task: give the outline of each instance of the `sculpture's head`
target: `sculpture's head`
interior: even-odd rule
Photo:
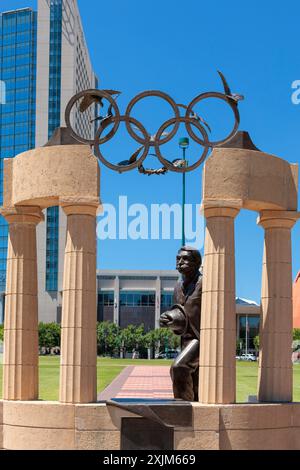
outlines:
[[[196,249],[188,246],[183,246],[179,251],[176,258],[176,268],[180,274],[190,277],[196,275],[196,272],[199,271],[202,261],[200,252]]]

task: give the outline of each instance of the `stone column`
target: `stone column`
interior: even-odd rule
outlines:
[[[260,329],[260,349],[258,391],[258,399],[262,402],[292,402],[292,363],[291,359],[292,353],[292,333],[293,325],[292,302],[292,278],[291,255],[291,230],[299,216],[298,212],[278,211],[268,211],[261,211],[258,222],[265,230],[262,281],[262,313]]]
[[[206,219],[206,229],[204,263],[201,323],[200,348],[199,395],[199,402],[207,404],[226,404],[235,402],[236,390],[235,356],[236,348],[236,316],[235,293],[235,257],[234,234],[234,219],[239,212],[239,208],[229,207],[204,207],[204,212]]]
[[[37,265],[36,242],[36,225],[43,220],[43,215],[39,207],[21,207],[9,210],[4,208],[1,212],[9,224],[9,231],[6,278],[5,320],[4,331],[3,383],[3,400],[21,401],[38,400],[38,316],[37,293]]]
[[[60,390],[59,401],[65,403],[84,403],[95,402],[97,397],[96,382],[97,351],[96,334],[97,309],[96,298],[96,218],[97,204],[63,205],[63,209],[67,216],[67,234],[64,265],[62,311],[62,326],[60,380]]]

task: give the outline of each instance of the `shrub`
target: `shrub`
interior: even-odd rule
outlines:
[[[147,357],[147,348],[150,348],[154,351],[159,352],[159,351],[163,352],[167,349],[175,349],[179,347],[180,343],[180,338],[167,329],[159,329],[145,332],[144,325],[130,325],[122,329],[117,325],[109,321],[97,323],[97,350],[99,355],[110,356],[121,355],[121,350],[124,358],[127,352],[138,352],[140,357]]]
[[[253,341],[255,349],[258,353],[259,350],[259,336],[256,336]]]
[[[43,323],[39,323],[39,347],[41,348],[45,348],[46,352],[50,353],[52,348],[59,347],[60,347],[61,329],[60,325],[56,323],[51,323],[47,324]]]
[[[293,331],[293,341],[300,340],[300,329],[298,328],[294,328]]]
[[[99,355],[110,356],[114,356],[115,352],[119,350],[120,346],[120,330],[119,326],[114,323],[106,321],[107,322],[101,322],[97,324],[97,351]]]

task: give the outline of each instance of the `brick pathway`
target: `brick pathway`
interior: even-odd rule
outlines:
[[[128,366],[119,375],[98,397],[99,401],[107,400],[113,398],[160,398],[173,399],[172,384],[169,372],[170,368],[169,366]]]

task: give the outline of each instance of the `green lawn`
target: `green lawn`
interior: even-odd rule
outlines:
[[[237,402],[243,402],[247,401],[248,395],[257,395],[257,384],[258,364],[254,362],[249,362],[237,361]],[[300,401],[300,364],[295,364],[293,370],[293,378],[294,382],[293,395],[293,401]]]
[[[127,365],[163,365],[168,366],[173,362],[166,360],[156,360],[152,361],[144,360],[125,360],[102,358],[98,358],[97,367],[98,365],[97,385],[98,392],[102,391]],[[40,399],[54,401],[58,400],[59,376],[59,357],[49,357],[40,357]],[[237,362],[237,402],[246,402],[248,395],[256,395],[257,377],[257,363],[245,362]],[[300,363],[294,366],[294,401],[300,402]],[[0,367],[0,398],[2,395],[2,367]]]

